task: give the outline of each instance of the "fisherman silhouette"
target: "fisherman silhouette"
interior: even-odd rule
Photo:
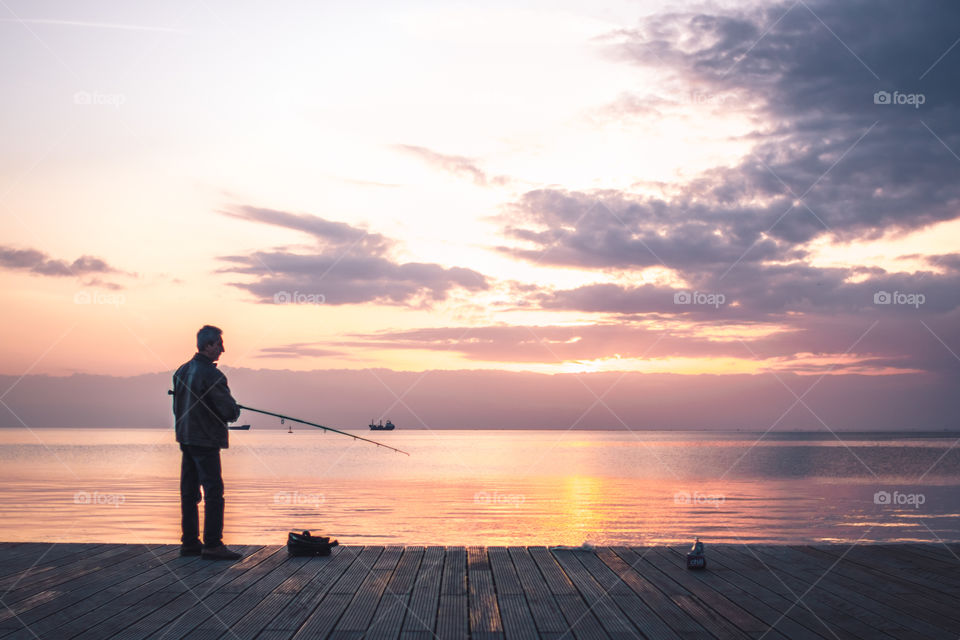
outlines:
[[[201,556],[208,559],[223,560],[236,560],[243,556],[226,547],[222,542],[224,515],[224,492],[220,456],[220,449],[228,448],[228,429],[226,423],[237,421],[241,411],[230,392],[226,377],[216,366],[216,362],[225,350],[221,329],[206,324],[197,333],[197,353],[173,374],[173,404],[176,438],[182,452],[180,488],[182,537],[180,556]],[[203,487],[204,514],[203,543],[200,539],[198,507]]]

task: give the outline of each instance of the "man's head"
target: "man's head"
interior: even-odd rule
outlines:
[[[222,330],[217,327],[209,325],[205,325],[197,332],[197,351],[215,362],[225,350],[222,338]]]

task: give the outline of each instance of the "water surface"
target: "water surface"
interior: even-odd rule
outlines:
[[[355,432],[410,452],[410,457],[340,436],[307,429],[293,432],[257,426],[249,432],[231,432],[231,447],[222,454],[226,492],[226,542],[280,544],[287,530],[307,528],[332,534],[345,544],[592,545],[686,543],[696,536],[714,542],[807,543],[843,541],[960,541],[960,450],[956,434],[843,434],[841,441],[829,433],[755,433],[576,431],[433,431]],[[180,454],[170,430],[124,429],[0,429],[0,541],[175,542],[179,537],[178,479]]]

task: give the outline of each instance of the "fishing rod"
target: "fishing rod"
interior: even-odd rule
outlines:
[[[329,431],[350,437],[356,440],[365,441],[390,450],[410,456],[409,453],[382,443],[322,425],[279,413],[258,409],[239,404],[237,406],[241,409],[276,417],[281,419],[281,424],[286,420],[288,420]],[[235,427],[227,427],[232,430],[249,430],[249,424]],[[168,395],[174,395],[173,390],[168,390]]]

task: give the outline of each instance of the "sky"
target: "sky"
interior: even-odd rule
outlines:
[[[128,379],[170,372],[193,354],[195,331],[207,322],[225,329],[224,371],[236,371],[251,393],[284,370],[322,378],[329,371],[369,372],[366,385],[396,373],[398,387],[360,412],[362,417],[401,408],[413,424],[456,423],[449,393],[474,395],[470,425],[544,426],[544,407],[573,380],[591,392],[545,422],[565,427],[598,403],[608,410],[592,426],[809,426],[813,428],[955,428],[953,389],[960,380],[960,118],[960,6],[948,1],[609,2],[273,4],[184,0],[156,4],[7,1],[0,6],[0,273],[4,305],[0,320],[0,424],[99,420],[78,404],[57,418],[28,418],[49,399],[52,377],[87,375]],[[650,406],[606,407],[605,393],[618,384],[624,394],[660,394],[679,409],[689,390],[713,389],[717,402],[678,419]],[[532,406],[482,413],[522,380]],[[421,384],[436,390],[403,407],[407,391]],[[769,401],[777,388],[774,405],[752,416],[743,403]],[[828,390],[815,408],[802,399],[813,387]],[[464,387],[462,372],[488,372]]]

